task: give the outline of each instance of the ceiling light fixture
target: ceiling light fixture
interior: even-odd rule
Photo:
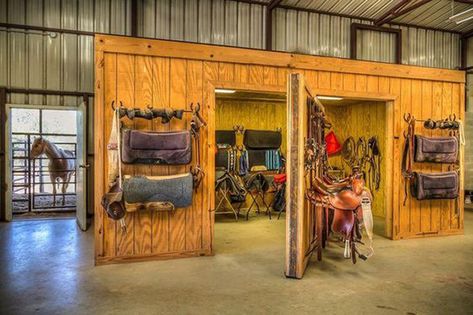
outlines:
[[[455,14],[450,17],[449,16],[449,20],[455,22],[456,24],[460,24],[469,20],[473,19],[473,8],[469,8],[471,9],[468,9],[459,13]]]
[[[223,89],[215,89],[215,93],[224,94],[232,94],[236,92],[235,90]]]
[[[327,96],[318,96],[316,97],[320,100],[341,100],[344,98],[339,97]]]

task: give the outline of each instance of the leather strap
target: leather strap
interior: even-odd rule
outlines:
[[[414,139],[415,135],[415,123],[416,121],[414,116],[412,116],[408,122],[408,130],[405,136],[405,143],[403,151],[402,162],[402,175],[405,179],[405,187],[404,192],[405,194],[403,203],[404,207],[406,204],[408,193],[408,187],[412,180],[414,176],[414,174],[412,170],[413,162]]]

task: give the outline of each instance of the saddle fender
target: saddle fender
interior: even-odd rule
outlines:
[[[355,221],[355,215],[353,211],[339,211],[335,210],[333,214],[333,216],[332,231],[338,233],[342,234],[346,238],[348,239],[353,229]]]

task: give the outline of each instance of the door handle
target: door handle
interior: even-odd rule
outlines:
[[[90,164],[81,164],[80,163],[79,168],[87,168],[85,169],[90,168]]]

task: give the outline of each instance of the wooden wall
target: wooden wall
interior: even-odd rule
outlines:
[[[386,152],[386,120],[387,104],[384,102],[359,102],[361,103],[346,105],[326,106],[327,115],[330,121],[333,125],[333,129],[341,145],[351,135],[356,141],[362,136],[367,140],[373,136],[377,136],[381,153],[381,183],[378,191],[371,190],[374,197],[373,208],[373,215],[384,218],[386,215],[386,166],[385,164],[387,156]],[[341,153],[329,158],[329,161],[332,166],[336,166],[345,170],[346,174],[350,174],[351,170],[349,166],[342,160]]]
[[[303,72],[308,85],[319,95],[336,95],[392,101],[394,105],[394,130],[392,159],[387,162],[393,164],[392,202],[393,239],[463,233],[463,207],[456,213],[454,201],[419,202],[410,198],[406,206],[402,206],[403,190],[400,165],[403,142],[402,131],[406,128],[401,116],[406,112],[411,112],[419,118],[441,118],[453,112],[462,119],[464,115],[464,72],[441,69],[434,69],[282,53],[147,39],[137,39],[115,36],[97,35],[95,46],[96,52],[95,115],[95,223],[96,263],[203,255],[212,254],[214,193],[213,154],[215,123],[215,103],[213,87],[281,92],[285,90],[288,73],[292,71]],[[203,183],[195,195],[192,207],[178,210],[173,214],[144,212],[127,215],[128,233],[122,235],[115,222],[107,218],[100,204],[100,199],[106,190],[107,158],[106,144],[110,130],[112,110],[110,106],[111,100],[122,101],[128,106],[143,107],[150,103],[156,106],[188,107],[191,102],[203,104],[203,115],[210,122],[201,139],[202,165],[206,173]],[[125,173],[142,174],[173,174],[185,171],[189,167],[153,166],[126,166]],[[173,122],[170,126],[138,120],[132,123],[139,129],[176,129],[188,126],[188,120]],[[415,165],[421,169],[440,170],[447,166],[425,165]],[[463,194],[459,204],[463,205]]]
[[[238,125],[243,125],[245,129],[266,130],[276,130],[276,128],[281,128],[282,136],[283,139],[281,149],[284,154],[286,151],[287,121],[286,116],[286,102],[249,100],[243,101],[241,100],[216,98],[215,128],[218,130],[232,130],[233,126]],[[237,143],[242,144],[243,137],[240,133],[237,137]]]

